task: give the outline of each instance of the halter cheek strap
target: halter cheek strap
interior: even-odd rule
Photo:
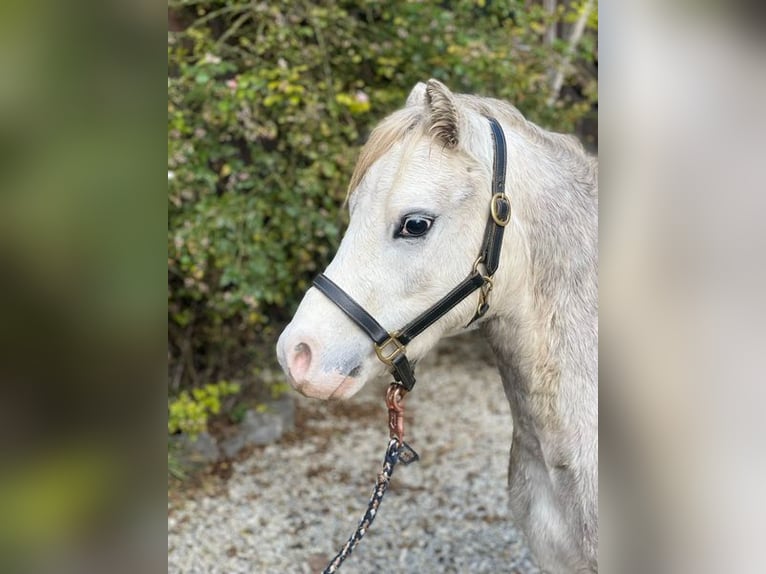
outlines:
[[[504,229],[510,221],[511,213],[510,201],[505,193],[505,179],[507,155],[505,138],[499,123],[493,118],[487,118],[491,127],[494,150],[493,173],[491,192],[490,211],[480,252],[469,276],[433,305],[398,331],[390,333],[370,314],[341,288],[321,272],[313,281],[314,286],[340,308],[373,341],[378,358],[390,368],[395,378],[407,391],[411,391],[415,383],[413,368],[406,356],[406,345],[475,291],[480,290],[479,304],[469,325],[484,315],[489,308],[488,295],[492,288],[492,278],[499,265]],[[481,265],[486,271],[485,275],[479,271]]]
[[[396,378],[408,391],[415,385],[415,380],[411,365],[406,356],[405,342],[401,342],[396,333],[391,335],[382,327],[378,321],[327,276],[321,273],[313,281],[314,286],[325,295],[334,303],[358,326],[373,340],[378,358],[392,368]]]

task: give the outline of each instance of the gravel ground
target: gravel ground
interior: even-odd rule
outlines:
[[[463,336],[445,341],[418,365],[418,384],[406,400],[406,440],[420,453],[421,461],[407,467],[398,466],[373,527],[340,570],[345,574],[386,572],[409,573],[540,573],[509,517],[506,488],[507,463],[512,429],[509,408],[488,348],[474,337]],[[257,449],[234,465],[231,477],[212,492],[198,492],[170,505],[168,523],[168,573],[319,573],[352,532],[364,511],[387,444],[386,413],[383,402],[386,380],[370,381],[351,401],[328,403],[297,397],[296,430],[278,443]]]

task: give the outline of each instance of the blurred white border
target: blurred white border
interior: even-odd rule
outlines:
[[[735,5],[628,1],[600,6],[599,145],[600,150],[601,332],[601,568],[603,572],[765,572],[766,562],[762,549],[766,506],[766,403],[764,295],[766,187],[763,174],[766,167],[766,43]]]

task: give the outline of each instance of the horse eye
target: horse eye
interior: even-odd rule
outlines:
[[[418,237],[424,235],[430,228],[433,222],[433,219],[422,216],[414,215],[403,217],[400,228],[396,235],[399,237]]]

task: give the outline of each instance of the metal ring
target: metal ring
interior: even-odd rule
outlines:
[[[511,214],[510,202],[504,193],[497,193],[492,196],[490,206],[491,216],[494,222],[499,226],[504,227],[510,222]],[[508,208],[508,212],[505,219],[500,218],[498,203],[500,200],[507,202]]]
[[[483,255],[479,255],[475,261],[472,268],[472,273],[477,273],[479,265],[484,261],[484,259]]]

